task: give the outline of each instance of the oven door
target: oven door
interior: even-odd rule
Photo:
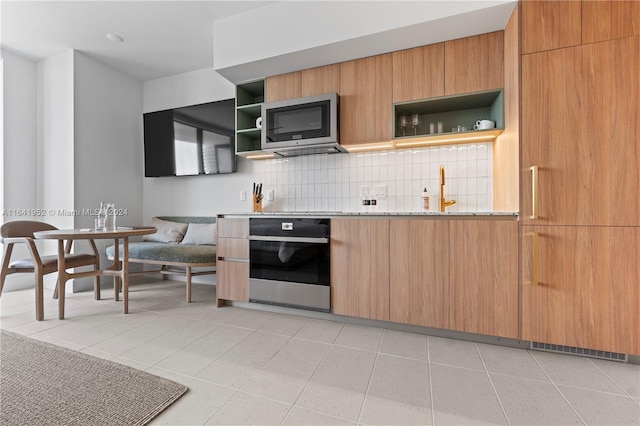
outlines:
[[[330,258],[328,238],[283,237],[265,236],[250,236],[250,280],[249,297],[252,302],[266,303],[292,307],[325,311],[330,311]]]

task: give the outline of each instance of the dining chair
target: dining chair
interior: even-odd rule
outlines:
[[[44,316],[43,291],[43,276],[58,271],[58,255],[40,255],[34,240],[34,232],[59,229],[51,225],[40,221],[19,220],[5,223],[0,227],[0,233],[1,241],[4,245],[2,267],[0,274],[0,297],[7,276],[16,273],[35,273],[36,283],[36,318],[39,322]],[[67,268],[72,268],[86,266],[93,266],[95,270],[99,270],[99,253],[93,240],[88,240],[92,253],[71,253],[72,242],[68,241],[65,247],[65,264]],[[18,259],[12,261],[11,256],[15,244],[25,244],[31,257]],[[94,276],[94,291],[96,300],[100,298],[100,276]],[[58,287],[56,284],[55,298],[57,294]]]

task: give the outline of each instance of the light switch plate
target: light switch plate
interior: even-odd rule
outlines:
[[[246,201],[246,191],[242,190],[244,191],[240,191],[240,201]]]
[[[386,199],[388,194],[387,185],[374,185],[374,195],[375,193],[377,199]]]

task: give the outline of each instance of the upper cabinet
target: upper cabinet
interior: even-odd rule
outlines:
[[[266,102],[272,102],[330,93],[339,93],[340,89],[339,68],[339,64],[334,64],[285,74],[273,76],[266,79]]]
[[[578,1],[521,1],[522,31],[522,44],[523,54],[550,50],[577,45],[581,44],[581,28],[582,4]]]
[[[504,31],[490,33],[445,42],[445,95],[449,95],[498,89],[504,87],[504,46]]]
[[[340,139],[342,144],[348,146],[352,145],[390,141],[392,137],[392,55],[391,53],[340,63]]]
[[[393,103],[436,97],[440,97],[444,95],[445,68],[444,63],[445,56],[444,43],[436,44],[398,51],[392,53],[393,67]]]
[[[325,66],[318,67],[301,71],[301,96],[304,97],[324,94],[329,93],[340,93],[340,66],[337,64],[333,64]]]
[[[637,126],[640,121],[640,36],[538,53],[524,56],[522,64],[522,150],[521,203],[522,220],[526,224],[640,226],[640,172],[638,168],[640,161],[640,133]]]
[[[609,40],[637,35],[640,35],[640,1],[584,1],[582,4],[582,44],[590,43]]]
[[[273,76],[266,79],[266,102],[272,102],[297,98],[301,97],[301,71]]]

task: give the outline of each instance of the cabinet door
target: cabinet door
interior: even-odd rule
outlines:
[[[305,97],[330,93],[340,93],[339,64],[333,64],[325,66],[318,67],[301,71],[301,96]]]
[[[389,320],[389,221],[373,219],[331,219],[331,286],[332,312],[335,314],[383,320]]]
[[[265,96],[266,102],[271,102],[297,98],[301,97],[301,71],[273,76],[266,79],[266,83]]]
[[[615,39],[618,38],[640,35],[640,1],[602,1],[582,1],[582,43],[584,44]]]
[[[582,3],[591,3],[576,1],[547,1],[523,1],[519,2],[522,9],[522,45],[524,54],[573,46],[581,45],[581,25]]]
[[[450,222],[450,249],[451,329],[474,333],[513,338],[518,338],[518,222],[514,220],[456,220]]]
[[[216,296],[218,300],[226,300],[248,302],[249,298],[249,262],[241,262],[218,260],[216,267],[217,271]]]
[[[451,41],[445,42],[445,95],[473,92],[502,88],[504,84],[504,70],[503,31],[499,31]]]
[[[640,323],[640,250],[640,227],[524,226],[522,236],[522,263],[521,267],[522,303],[522,338],[532,341],[640,355],[640,335],[637,328]],[[537,265],[534,261],[534,234],[538,238]],[[534,271],[537,272],[538,284],[533,283]]]
[[[522,142],[521,209],[524,224],[562,224],[640,226],[640,149],[640,79],[640,36],[523,56],[522,101]],[[534,178],[528,169],[533,166],[539,167],[537,185],[533,185]],[[531,219],[533,201],[537,197],[538,219]]]
[[[400,51],[392,52],[393,66],[393,103],[444,96],[444,42]]]
[[[249,233],[249,218],[226,218],[228,217],[220,218],[220,216],[217,220],[217,238],[241,238],[248,239]]]
[[[391,53],[340,63],[340,140],[343,145],[349,145],[390,141],[392,137],[392,57]]]
[[[411,220],[393,219],[390,226],[390,321],[439,328],[449,328],[449,248],[448,221],[440,220],[425,220],[415,219]]]

